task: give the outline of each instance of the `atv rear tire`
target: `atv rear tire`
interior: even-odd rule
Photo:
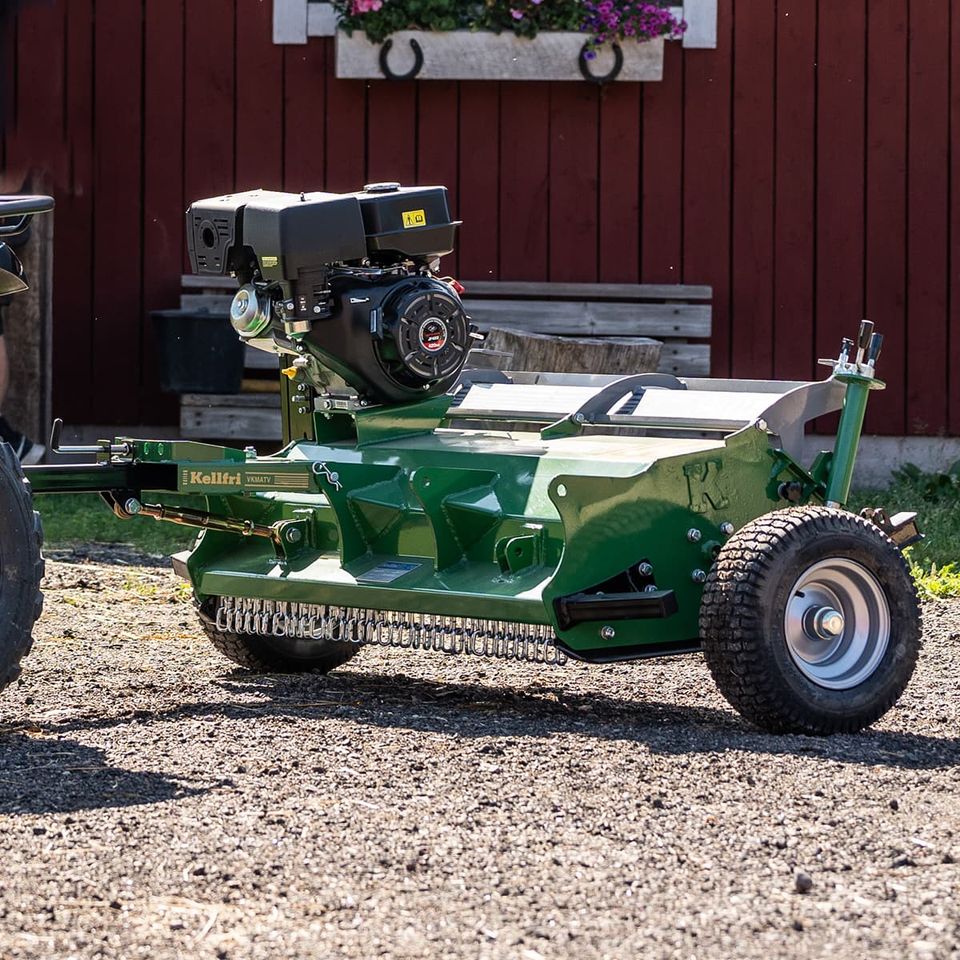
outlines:
[[[875,722],[898,701],[913,673],[921,645],[921,619],[916,590],[906,562],[897,546],[873,523],[849,512],[809,505],[768,514],[740,529],[723,547],[704,587],[699,626],[706,661],[722,694],[743,717],[769,732],[817,735],[855,732]]]
[[[204,631],[215,648],[228,659],[247,669],[257,672],[312,672],[327,673],[346,663],[360,651],[360,645],[328,638],[304,640],[222,632],[215,627],[215,611],[202,605],[198,611]]]
[[[39,515],[33,508],[31,487],[11,446],[0,442],[0,625],[0,691],[20,676],[22,659],[28,654],[33,644],[32,629],[42,610],[43,596],[39,589],[45,568],[42,553],[43,533]]]

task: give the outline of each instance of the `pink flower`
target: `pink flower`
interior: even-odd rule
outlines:
[[[380,10],[384,0],[353,0],[351,12],[355,15],[371,12],[375,12]]]

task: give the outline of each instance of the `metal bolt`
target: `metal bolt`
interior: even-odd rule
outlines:
[[[691,576],[693,582],[700,584],[704,583],[707,578],[707,574],[701,569],[693,569]]]
[[[134,515],[138,514],[140,512],[142,505],[136,498],[128,498],[124,504],[124,511],[129,514]]]
[[[304,392],[306,388],[304,384],[299,384],[297,388],[298,392]]]
[[[768,429],[768,424],[765,419],[761,418],[756,422],[756,426],[759,431],[766,432]]]
[[[291,543],[296,543],[301,539],[302,535],[301,531],[297,528],[292,528],[287,531],[286,536],[287,541]]]
[[[313,310],[314,314],[319,314],[323,311],[320,305],[314,305]]]
[[[577,413],[574,417],[574,421],[579,424],[583,423],[585,420],[585,416],[581,413]]]
[[[729,536],[733,534],[735,530],[734,524],[728,521],[721,523],[720,528],[721,533],[726,536]]]
[[[647,577],[652,575],[654,569],[652,564],[646,561],[639,564],[638,568],[638,572],[643,576]]]
[[[699,542],[702,538],[702,534],[700,530],[696,528],[690,528],[687,533],[687,538],[691,543],[695,543]]]
[[[339,476],[338,472],[334,471],[329,473],[329,480],[331,484],[335,484],[339,482]]]
[[[249,445],[244,447],[244,452],[247,459],[255,459],[257,456],[257,449],[253,446]]]
[[[657,592],[658,588],[655,584],[649,584],[644,588],[644,592]]]
[[[298,407],[298,412],[299,414],[303,414],[307,412],[305,407]]]
[[[616,635],[615,629],[612,626],[606,625],[600,629],[599,634],[601,638],[608,641],[614,639]]]

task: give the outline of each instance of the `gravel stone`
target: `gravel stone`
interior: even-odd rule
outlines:
[[[627,665],[546,667],[370,648],[331,676],[255,675],[236,670],[205,641],[183,589],[170,570],[123,551],[90,549],[48,561],[45,610],[23,677],[0,697],[0,957],[115,960],[228,960],[295,957],[580,959],[675,958],[957,958],[960,941],[960,639],[960,602],[927,605],[925,645],[916,675],[901,702],[872,730],[828,739],[766,735],[746,725],[720,698],[700,656]],[[798,898],[802,877],[817,880]]]

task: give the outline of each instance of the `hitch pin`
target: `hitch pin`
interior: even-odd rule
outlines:
[[[55,454],[70,455],[96,455],[105,454],[123,456],[129,456],[131,452],[131,447],[129,443],[111,443],[107,441],[101,441],[94,445],[82,445],[60,446],[60,439],[63,423],[62,418],[56,418],[52,425],[49,446],[50,451]]]

